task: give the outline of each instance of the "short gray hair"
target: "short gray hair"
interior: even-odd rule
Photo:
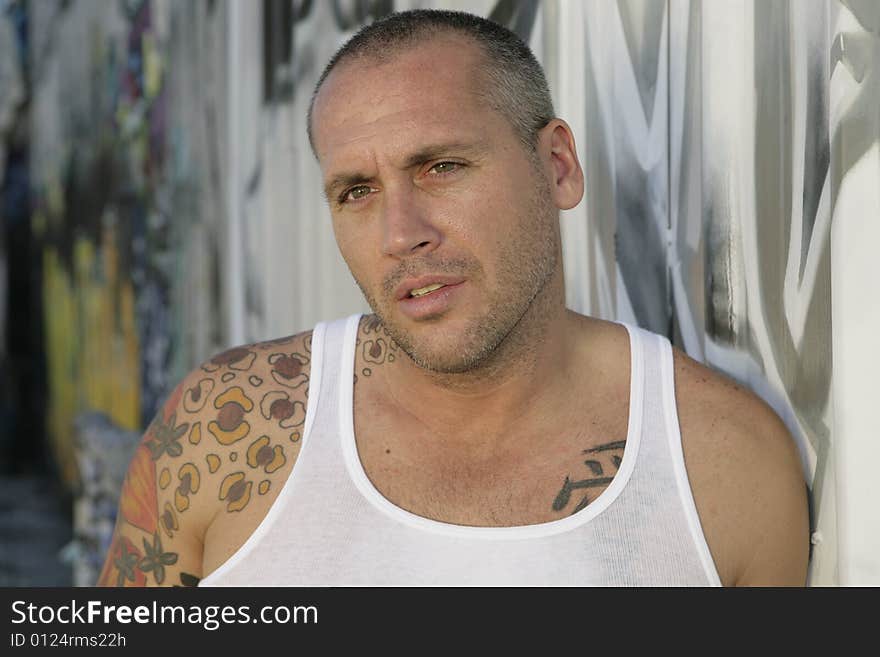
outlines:
[[[309,142],[314,153],[312,123],[315,100],[324,82],[334,68],[341,62],[366,58],[384,60],[406,48],[414,46],[437,34],[454,33],[468,37],[480,46],[486,60],[479,70],[487,83],[481,94],[491,107],[506,118],[523,144],[531,151],[535,149],[538,133],[555,115],[551,97],[544,73],[528,46],[513,32],[495,22],[469,13],[455,11],[418,9],[391,14],[362,28],[335,53],[321,75],[313,93],[308,109],[307,124]]]

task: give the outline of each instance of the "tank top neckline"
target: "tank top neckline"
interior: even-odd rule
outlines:
[[[368,478],[359,457],[354,429],[354,372],[357,335],[361,314],[355,314],[346,319],[340,365],[338,418],[340,441],[347,472],[361,495],[376,509],[390,518],[418,530],[450,536],[480,539],[519,539],[549,536],[570,531],[586,524],[606,510],[618,497],[627,484],[635,467],[640,443],[644,391],[643,358],[640,338],[637,329],[625,323],[619,322],[627,331],[630,347],[630,390],[626,441],[620,466],[612,481],[602,493],[585,508],[564,518],[535,524],[508,526],[476,526],[462,525],[436,520],[413,513],[394,504],[380,493]]]

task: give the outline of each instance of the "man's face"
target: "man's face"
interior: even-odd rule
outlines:
[[[314,108],[314,139],[340,251],[368,302],[398,344],[420,366],[436,372],[465,372],[485,361],[511,332],[557,268],[558,222],[546,175],[533,154],[529,154],[503,116],[490,108],[474,92],[481,81],[475,65],[481,56],[476,46],[458,36],[438,37],[378,64],[371,60],[348,62],[335,69],[322,86]]]

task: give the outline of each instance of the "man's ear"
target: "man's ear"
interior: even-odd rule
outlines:
[[[552,197],[556,206],[560,209],[565,210],[573,208],[581,201],[584,191],[584,176],[577,155],[573,133],[566,122],[555,117],[539,132],[538,147],[542,163],[547,166]]]

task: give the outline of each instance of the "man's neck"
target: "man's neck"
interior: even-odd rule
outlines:
[[[561,272],[554,277],[493,354],[477,367],[467,372],[451,374],[432,372],[417,365],[399,349],[400,356],[384,373],[388,395],[395,404],[431,431],[442,432],[453,440],[458,437],[470,447],[477,449],[492,449],[507,436],[513,437],[542,422],[541,417],[553,417],[575,378],[576,361],[573,357],[577,344],[576,316],[565,308]]]

